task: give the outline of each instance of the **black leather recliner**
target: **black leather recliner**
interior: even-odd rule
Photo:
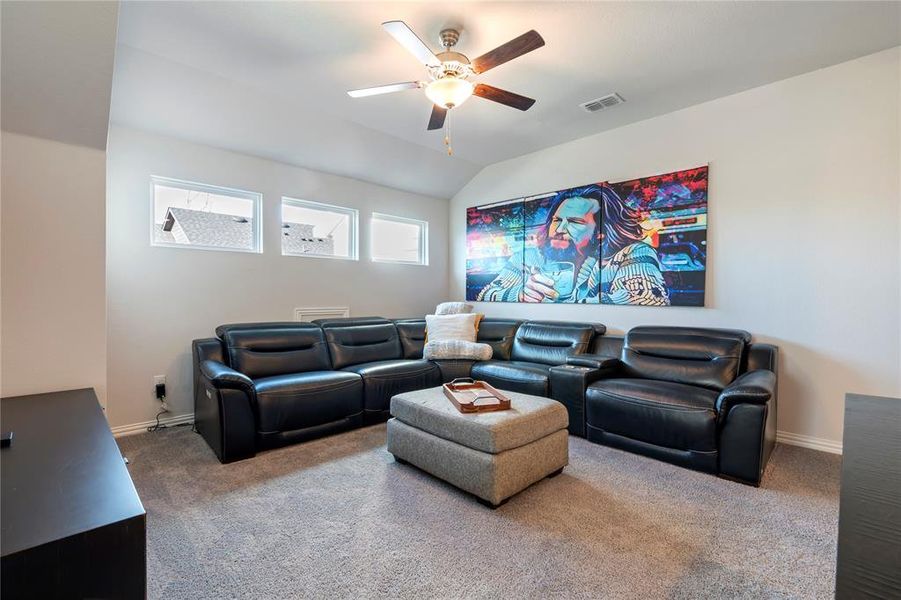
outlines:
[[[483,380],[500,389],[542,396],[549,396],[550,384],[550,370],[552,366],[565,364],[569,357],[586,352],[594,337],[605,332],[604,325],[594,324],[551,321],[531,321],[518,326],[508,352],[497,353],[491,360],[475,362],[471,370],[471,376],[476,379]]]
[[[776,418],[776,347],[764,344],[751,344],[751,335],[744,331],[716,329],[671,327],[635,327],[626,334],[618,358],[611,358],[616,343],[610,338],[596,344],[603,353],[574,357],[568,361],[570,368],[581,371],[585,387],[584,404],[586,435],[589,440],[757,485],[775,442]]]
[[[360,426],[363,421],[363,379],[359,374],[333,370],[323,330],[317,325],[298,323],[256,323],[219,326],[216,331],[220,347],[208,340],[196,340],[194,344],[195,366],[195,423],[223,463],[253,456],[257,449],[266,449],[306,440]]]
[[[422,348],[418,349],[418,358],[411,358],[417,355],[415,340],[405,335],[406,347],[402,345],[398,327],[391,320],[366,318],[362,319],[340,319],[313,321],[321,327],[327,341],[333,368],[361,376],[363,384],[364,425],[386,421],[390,416],[390,400],[396,394],[441,385],[441,376],[438,367],[429,361],[422,360]]]

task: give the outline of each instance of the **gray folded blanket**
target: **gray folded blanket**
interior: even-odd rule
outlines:
[[[493,349],[489,344],[457,340],[449,340],[445,341],[429,341],[425,344],[423,352],[423,358],[429,360],[472,360],[477,361],[484,360],[488,360],[492,357]]]

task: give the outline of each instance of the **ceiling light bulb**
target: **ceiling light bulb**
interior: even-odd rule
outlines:
[[[459,106],[473,94],[473,84],[465,80],[455,77],[444,77],[435,80],[428,84],[425,90],[426,96],[435,104],[441,107],[448,109]]]

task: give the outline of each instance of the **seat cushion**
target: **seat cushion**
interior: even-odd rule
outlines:
[[[588,426],[605,432],[672,449],[700,452],[716,451],[716,416],[715,405],[718,394],[711,390],[684,384],[653,380],[635,379],[609,379],[599,381],[589,386],[586,395],[586,419]]]
[[[447,360],[442,359],[431,361],[437,365],[441,374],[441,383],[448,383],[458,378],[471,377],[471,368],[475,361],[469,360],[461,360],[455,359]]]
[[[471,378],[484,381],[500,389],[540,396],[548,396],[549,386],[548,384],[550,365],[520,361],[490,360],[474,363],[471,372]]]
[[[281,375],[257,379],[254,383],[257,399],[257,430],[262,435],[317,426],[360,414],[363,409],[362,378],[356,374],[332,371],[314,371],[303,373]]]
[[[429,361],[400,359],[364,363],[345,367],[342,371],[356,374],[362,377],[363,385],[364,409],[368,413],[367,422],[374,422],[388,419],[391,396],[401,393],[441,385],[441,375],[438,367]]]

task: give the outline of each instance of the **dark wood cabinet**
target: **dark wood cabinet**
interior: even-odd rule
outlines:
[[[5,600],[17,598],[146,598],[146,514],[93,390],[82,389],[69,391],[4,398],[0,402],[0,426],[14,434],[11,446],[0,451],[0,547],[2,551],[0,593]]]
[[[901,598],[901,399],[847,394],[845,411],[836,580],[836,600]]]

